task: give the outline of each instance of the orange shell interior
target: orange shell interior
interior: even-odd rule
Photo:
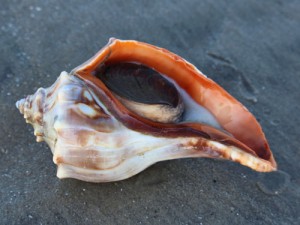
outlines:
[[[257,154],[261,158],[270,162],[275,169],[276,164],[269,146],[261,127],[253,115],[237,100],[216,83],[207,77],[191,64],[186,61],[177,55],[167,50],[146,43],[129,40],[120,40],[111,38],[108,44],[101,49],[95,56],[85,63],[73,70],[73,72],[82,76],[92,76],[92,72],[100,65],[106,62],[113,63],[123,61],[129,61],[138,62],[154,69],[160,73],[169,77],[175,81],[198,103],[210,111],[215,117],[223,128],[234,136],[238,140],[247,146]]]

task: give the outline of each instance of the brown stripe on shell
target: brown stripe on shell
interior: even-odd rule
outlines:
[[[75,121],[76,121],[76,127],[80,127],[80,125],[83,129],[85,127],[89,127],[90,129],[94,129],[95,131],[107,133],[112,132],[115,128],[115,123],[110,116],[105,113],[102,111],[98,112],[93,116],[88,117],[75,106],[76,107],[70,108],[64,112],[65,114],[65,118],[70,118],[70,120]],[[55,122],[55,128],[58,132],[59,127],[68,128],[72,129],[72,123],[66,124],[65,122],[62,127],[61,125],[60,127],[60,122],[58,118]]]
[[[82,127],[80,130],[78,128],[75,133],[74,131],[75,127],[63,127],[55,126],[57,133],[58,137],[63,139],[66,143],[68,139],[72,141],[73,142],[68,144],[83,147],[91,146],[91,145],[107,147],[105,145],[108,141],[110,139],[112,130],[94,130],[87,128]],[[112,145],[107,146],[109,147],[113,147],[118,148],[121,144],[121,142],[118,142],[114,140],[108,143]],[[98,134],[100,133],[101,135]]]
[[[65,164],[70,165],[81,168],[86,168],[94,170],[104,170],[113,168],[118,166],[123,161],[123,157],[119,154],[117,154],[114,152],[110,152],[108,153],[104,151],[100,151],[92,149],[81,149],[78,151],[77,149],[71,150],[73,149],[69,149],[67,154],[65,155],[56,154],[54,157],[54,162],[59,165],[60,164]]]

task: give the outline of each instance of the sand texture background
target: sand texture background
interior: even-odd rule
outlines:
[[[300,129],[300,2],[296,0],[252,1],[229,0],[225,1],[212,0],[166,1],[90,1],[68,0],[62,1],[2,0],[0,10],[0,200],[0,224],[209,224],[283,224],[292,225],[300,224]],[[165,48],[187,59],[239,100],[258,118],[268,139],[280,170],[270,174],[261,174],[235,163],[208,159],[184,159],[158,163],[132,178],[123,181],[103,184],[93,184],[70,179],[60,180],[55,176],[56,170],[50,150],[45,143],[36,143],[32,127],[27,125],[15,106],[15,101],[35,92],[38,87],[49,87],[63,70],[70,71],[92,56],[106,43],[110,37],[143,41]]]

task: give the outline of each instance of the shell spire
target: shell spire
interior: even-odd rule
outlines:
[[[27,124],[28,123],[29,123],[33,125],[34,129],[34,134],[36,137],[36,142],[40,142],[44,141],[43,115],[45,96],[45,89],[41,88],[39,88],[35,94],[27,96],[27,97],[16,102],[16,106],[19,110],[21,114],[23,114]]]

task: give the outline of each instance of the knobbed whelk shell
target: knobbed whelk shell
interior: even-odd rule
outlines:
[[[192,65],[180,57],[164,49],[137,41],[110,39],[109,43],[98,52],[94,57],[75,69],[69,74],[63,71],[56,82],[49,88],[41,88],[34,94],[17,102],[16,105],[28,123],[32,124],[38,141],[44,141],[48,143],[53,154],[53,161],[58,166],[57,177],[62,178],[73,178],[93,182],[106,182],[120,180],[133,176],[158,161],[190,157],[205,157],[231,160],[261,172],[266,172],[276,170],[276,163],[260,126],[252,114],[239,102],[218,85],[204,75]]]

